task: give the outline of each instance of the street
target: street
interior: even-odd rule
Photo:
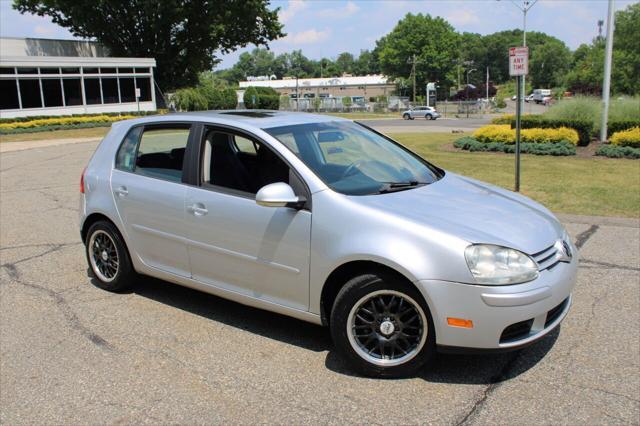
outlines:
[[[571,311],[561,327],[536,344],[518,352],[481,356],[441,355],[417,377],[403,380],[376,380],[355,376],[335,354],[328,331],[318,326],[244,306],[150,278],[141,278],[131,293],[111,294],[92,286],[80,238],[77,211],[80,175],[97,143],[87,142],[1,153],[0,160],[0,243],[0,424],[196,424],[254,424],[258,423],[299,424],[391,423],[398,424],[637,424],[640,417],[640,225],[637,219],[560,216],[580,250],[580,268]],[[487,122],[444,120],[378,120],[365,123],[385,131],[434,127],[469,129]]]

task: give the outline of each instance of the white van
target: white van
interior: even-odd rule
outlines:
[[[550,97],[551,95],[551,90],[549,89],[535,89],[533,92],[533,101],[538,104],[543,103],[544,98],[546,97]]]

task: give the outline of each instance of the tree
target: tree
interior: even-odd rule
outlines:
[[[549,88],[562,86],[567,73],[570,68],[572,57],[571,51],[564,43],[559,40],[548,40],[546,43],[536,46],[532,52],[529,66],[529,70],[533,87],[538,88]]]
[[[416,71],[416,77],[418,92],[424,93],[424,87],[428,81],[437,81],[450,84],[453,80],[454,64],[454,59],[458,57],[459,35],[448,22],[441,18],[420,14],[414,15],[409,13],[400,21],[391,32],[377,41],[377,48],[381,71],[392,78],[409,77],[412,65],[407,61],[415,55],[417,60]]]
[[[339,54],[335,62],[337,68],[338,68],[340,75],[347,73],[352,73],[355,63],[355,59],[352,53],[344,52]]]
[[[98,3],[73,0],[14,0],[14,6],[19,12],[51,17],[53,22],[70,30],[74,35],[85,38],[94,38],[107,47],[113,56],[136,57],[154,57],[157,63],[156,79],[165,90],[195,84],[199,72],[211,69],[216,62],[216,52],[227,53],[250,44],[262,45],[283,35],[282,27],[277,18],[278,8],[269,11],[269,0],[249,0],[183,1],[161,0],[156,1],[140,0],[102,0]]]

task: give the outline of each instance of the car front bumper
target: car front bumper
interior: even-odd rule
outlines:
[[[437,345],[449,351],[472,349],[492,351],[517,349],[537,341],[558,326],[566,316],[571,306],[571,292],[576,282],[577,260],[575,255],[570,263],[558,263],[553,269],[542,271],[537,279],[523,284],[500,286],[484,286],[433,280],[421,280],[416,283],[428,303],[433,318]],[[448,324],[447,318],[472,320],[473,328],[465,328]]]

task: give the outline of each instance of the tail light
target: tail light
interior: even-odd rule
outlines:
[[[85,192],[84,178],[85,176],[86,168],[85,166],[81,175],[80,184],[80,193],[84,194]]]

